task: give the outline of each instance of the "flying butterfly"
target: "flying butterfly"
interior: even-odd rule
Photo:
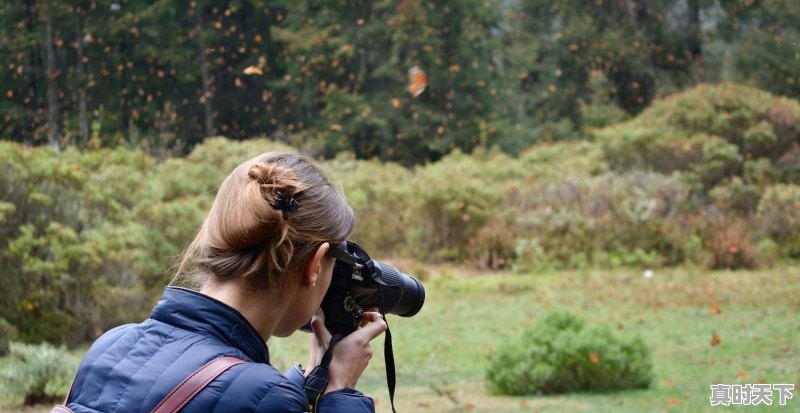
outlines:
[[[254,65],[250,65],[252,66],[249,66],[243,70],[243,73],[247,75],[263,75],[263,72],[260,67]]]
[[[414,97],[418,97],[424,92],[428,85],[428,81],[426,73],[418,66],[414,66],[409,69],[409,83],[408,90],[410,94]]]

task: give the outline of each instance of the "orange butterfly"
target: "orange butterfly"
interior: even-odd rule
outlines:
[[[243,73],[247,75],[263,75],[263,72],[260,67],[254,65],[250,65],[252,66],[249,66],[243,70]]]
[[[409,69],[409,83],[408,90],[410,94],[414,97],[418,97],[424,92],[428,85],[428,81],[426,73],[418,66],[414,66]]]

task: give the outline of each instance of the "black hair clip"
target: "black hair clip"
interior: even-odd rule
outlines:
[[[277,210],[281,210],[290,212],[294,212],[298,210],[299,206],[298,202],[294,198],[290,196],[286,196],[281,192],[277,192],[275,196],[275,201],[272,205],[273,208]]]

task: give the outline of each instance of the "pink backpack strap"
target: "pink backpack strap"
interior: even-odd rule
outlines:
[[[224,356],[213,360],[201,367],[184,380],[153,409],[151,413],[177,413],[202,390],[215,379],[224,372],[233,366],[244,363],[244,361],[235,357]]]
[[[174,389],[153,409],[151,413],[177,413],[202,390],[215,379],[224,372],[234,366],[245,362],[237,357],[224,356],[211,361],[201,367],[184,380]],[[50,413],[75,413],[67,407],[69,397],[72,392],[72,385],[63,405],[55,406]]]

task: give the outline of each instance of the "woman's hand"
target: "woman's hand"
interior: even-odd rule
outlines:
[[[357,381],[367,366],[373,354],[370,345],[370,341],[377,337],[386,330],[387,326],[381,315],[374,309],[369,309],[362,314],[362,326],[358,329],[344,338],[335,345],[333,356],[329,369],[329,382],[325,394],[344,388],[355,388]],[[324,315],[320,309],[312,319],[311,325],[314,333],[310,336],[311,352],[307,374],[321,362],[322,358],[330,343],[331,335],[324,324]]]

